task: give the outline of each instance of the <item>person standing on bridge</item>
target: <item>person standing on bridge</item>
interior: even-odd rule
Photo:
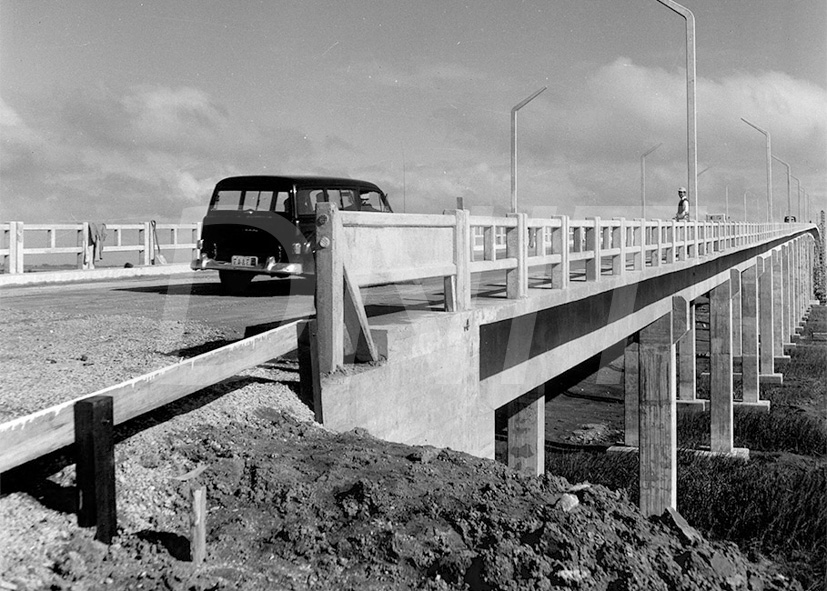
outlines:
[[[676,220],[689,220],[689,200],[687,196],[687,191],[685,187],[680,187],[678,190],[678,195],[679,199],[678,204],[678,211],[675,217]]]

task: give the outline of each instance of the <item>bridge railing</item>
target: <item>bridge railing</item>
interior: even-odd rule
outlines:
[[[76,266],[80,269],[93,267],[90,233],[91,224],[87,222],[60,224],[27,224],[17,221],[0,223],[3,238],[0,244],[0,254],[5,272],[12,274],[24,273],[26,269],[26,258],[37,255],[76,255]],[[110,253],[136,253],[138,265],[152,265],[159,251],[191,250],[193,259],[197,257],[197,241],[201,232],[201,223],[156,223],[148,221],[138,223],[106,224],[106,238],[102,243],[103,251]]]
[[[408,214],[366,214],[325,208],[323,215],[331,218],[331,225],[319,224],[318,240],[327,235],[338,264],[345,265],[355,285],[364,286],[441,277],[445,280],[446,310],[467,310],[471,304],[471,277],[475,274],[494,271],[504,272],[507,298],[518,298],[527,296],[529,272],[533,267],[532,285],[555,289],[566,288],[571,281],[598,281],[604,275],[621,275],[626,272],[676,263],[764,241],[809,227],[802,223],[756,224],[737,222],[715,222],[603,218],[572,219],[567,216],[531,219],[525,214],[510,214],[506,216],[472,216],[464,209],[438,215]],[[537,267],[544,267],[537,282]]]

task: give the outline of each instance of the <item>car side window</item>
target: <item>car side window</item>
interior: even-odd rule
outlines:
[[[384,204],[381,193],[373,190],[362,190],[360,193],[361,211],[373,211],[377,212],[388,211]]]
[[[297,191],[297,215],[314,215],[317,202],[325,202],[326,200],[324,189],[302,189]]]

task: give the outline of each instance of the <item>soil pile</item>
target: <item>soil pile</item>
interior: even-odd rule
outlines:
[[[749,562],[731,543],[712,543],[666,519],[645,520],[623,495],[600,486],[570,484],[559,477],[525,478],[500,464],[453,451],[388,443],[359,431],[337,434],[268,406],[257,405],[243,421],[214,421],[172,429],[166,424],[143,433],[118,452],[119,519],[122,533],[109,548],[93,540],[94,528],[79,529],[70,513],[43,515],[16,536],[17,561],[4,560],[3,586],[8,589],[373,589],[669,589],[797,589],[769,565]],[[191,563],[188,535],[189,487],[206,485],[208,503],[206,560],[199,568]],[[68,467],[37,492],[44,504],[57,506],[55,491],[71,495],[72,470]],[[27,494],[15,493],[3,499],[1,516],[14,512],[38,511],[37,503]],[[187,471],[196,475],[188,480],[171,478]],[[18,552],[30,543],[33,551]]]

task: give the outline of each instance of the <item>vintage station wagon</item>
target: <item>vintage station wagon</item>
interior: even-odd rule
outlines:
[[[200,257],[191,263],[193,270],[217,270],[223,287],[230,293],[242,293],[256,274],[280,277],[314,275],[315,206],[321,202],[333,202],[344,211],[391,212],[386,195],[374,183],[344,178],[299,176],[241,176],[226,178],[217,183],[205,218],[199,243]]]

